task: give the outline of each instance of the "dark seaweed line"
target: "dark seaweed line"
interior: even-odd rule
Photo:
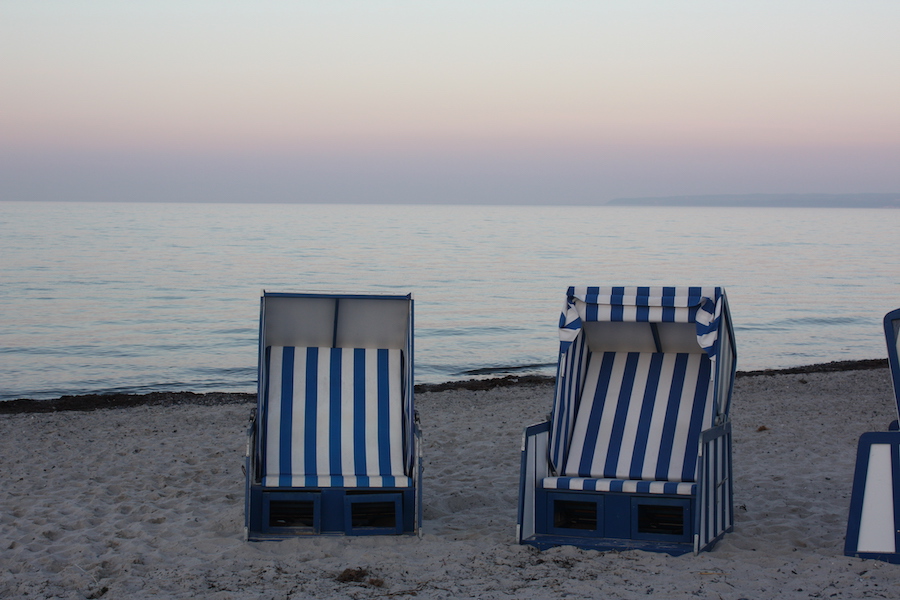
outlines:
[[[126,394],[120,393],[65,396],[51,400],[16,399],[0,402],[0,414],[43,413],[66,411],[86,411],[143,406],[158,406],[251,404],[255,402],[257,395],[250,393],[229,393],[221,392],[199,393],[182,391],[178,392],[154,392],[143,394]],[[452,390],[488,390],[494,388],[527,385],[551,385],[555,378],[551,376],[535,375],[508,375],[500,378],[474,379],[434,384],[422,384],[414,386],[417,393],[438,392]],[[887,359],[868,359],[870,360],[838,361],[791,368],[743,371],[737,373],[737,377],[768,376],[879,369],[886,369],[888,365]]]

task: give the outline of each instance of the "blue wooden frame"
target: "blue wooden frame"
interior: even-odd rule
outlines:
[[[571,545],[587,549],[608,550],[640,549],[678,555],[709,550],[734,528],[732,458],[732,427],[730,422],[705,431],[700,440],[697,492],[694,496],[681,495],[641,494],[568,490],[541,490],[539,482],[550,473],[546,456],[551,423],[547,421],[526,428],[521,451],[517,538],[520,543],[532,545],[542,550],[561,545]],[[635,531],[634,521],[637,517],[631,501],[636,498],[643,504],[667,505],[673,502],[686,505],[688,512],[683,536],[645,535]],[[601,497],[607,498],[600,507],[602,529],[582,532],[549,528],[541,525],[541,520],[549,520],[553,499],[569,499],[573,501],[595,501]]]

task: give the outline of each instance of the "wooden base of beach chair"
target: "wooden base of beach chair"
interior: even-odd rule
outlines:
[[[253,488],[248,497],[250,518],[247,535],[248,539],[253,541],[282,539],[292,537],[316,535],[391,535],[412,534],[416,533],[416,489],[382,489],[377,491],[346,488],[297,490],[272,488]]]
[[[551,422],[543,422],[527,428],[523,439],[517,536],[520,542],[542,549],[563,545],[600,550],[640,549],[677,555],[711,550],[719,540],[734,529],[731,477],[731,424],[713,428],[701,436],[700,479],[689,492],[676,493],[680,484],[675,484],[675,492],[651,493],[656,484],[671,485],[665,482],[656,482],[645,490],[635,483],[635,490],[562,489],[544,487],[545,483],[559,484],[561,478],[549,478],[547,456]]]
[[[601,493],[574,491],[559,491],[537,490],[536,494],[537,514],[542,516],[535,525],[535,534],[522,542],[542,549],[559,545],[571,545],[582,548],[604,550],[643,549],[678,555],[693,551],[693,522],[696,500],[692,497],[675,497],[622,493]]]

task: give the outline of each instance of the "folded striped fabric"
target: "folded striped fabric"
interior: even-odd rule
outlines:
[[[564,489],[596,489],[600,491],[618,491],[601,489],[592,486],[618,488],[616,481],[666,482],[694,482],[697,478],[698,445],[701,431],[710,427],[713,420],[711,374],[711,361],[705,353],[681,353],[603,352],[590,356],[580,404],[576,415],[566,458],[560,474],[567,478],[590,478],[604,481],[595,483],[581,481],[567,484],[589,487],[568,487]],[[547,482],[557,488],[559,482]]]
[[[263,487],[412,487],[412,480],[404,471],[402,358],[400,349],[269,347],[266,352],[268,379],[265,383],[265,425]]]

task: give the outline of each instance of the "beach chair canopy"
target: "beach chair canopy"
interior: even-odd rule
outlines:
[[[405,296],[396,297],[384,296],[329,296],[306,294],[283,294],[267,292],[263,297],[261,320],[262,327],[260,344],[262,348],[273,346],[353,348],[382,348],[407,349],[412,334],[411,329],[412,310],[410,297]]]
[[[718,333],[723,303],[722,288],[682,287],[570,287],[560,321],[560,352],[565,353],[581,331],[586,326],[596,343],[613,350],[661,352],[680,351],[697,352],[696,345],[712,357],[716,356],[719,348]],[[695,332],[696,340],[689,340],[691,330]],[[678,325],[693,324],[693,328]],[[632,324],[624,326],[610,323]]]

